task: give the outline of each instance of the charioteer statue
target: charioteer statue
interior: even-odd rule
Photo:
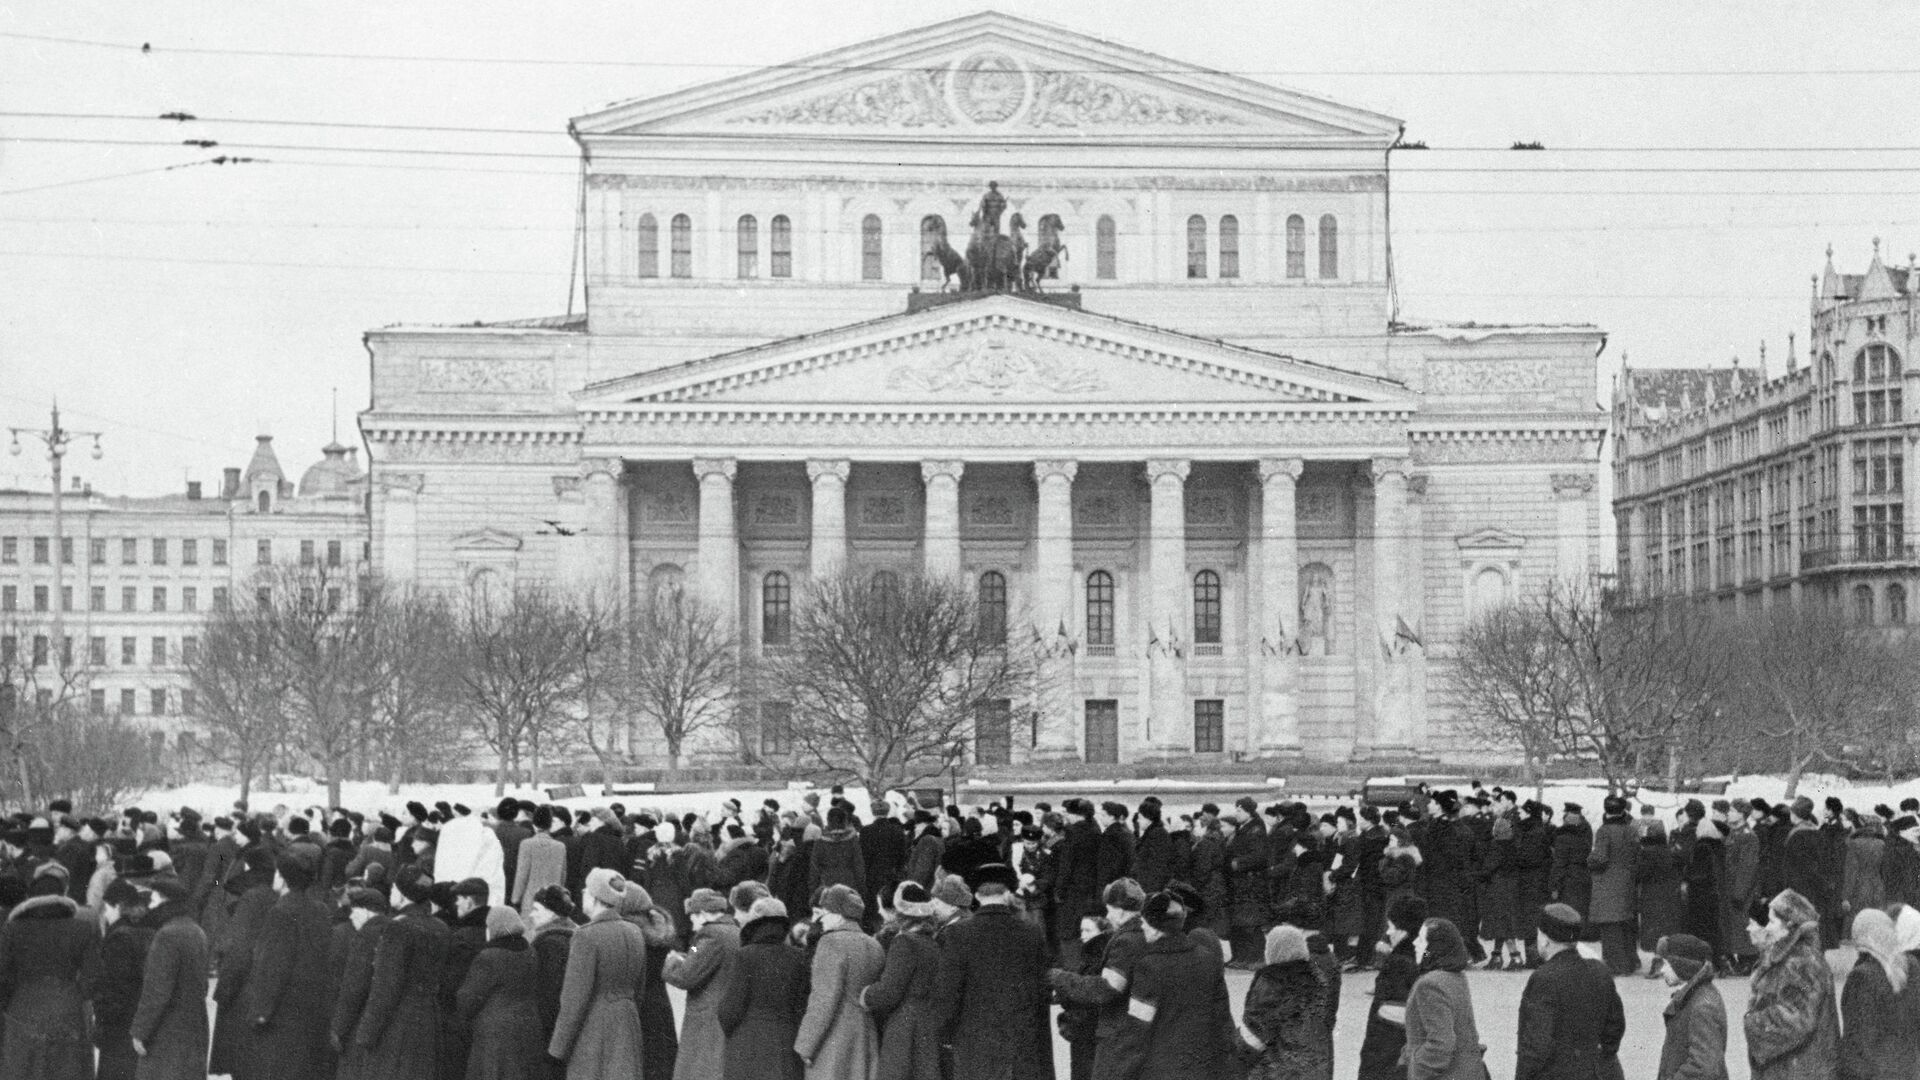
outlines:
[[[1007,208],[1007,199],[994,180],[989,185],[970,221],[971,235],[964,259],[941,236],[927,254],[941,265],[944,275],[943,287],[957,278],[958,289],[972,292],[1039,291],[1041,282],[1053,275],[1066,255],[1066,244],[1060,239],[1065,227],[1058,214],[1046,214],[1039,222],[1041,243],[1030,252],[1023,233],[1028,223],[1015,211],[1008,220],[1008,234],[1001,234],[1000,221]]]

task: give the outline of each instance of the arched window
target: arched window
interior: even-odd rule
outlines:
[[[1876,343],[1868,345],[1857,353],[1855,360],[1854,380],[1858,382],[1898,380],[1901,375],[1901,359],[1898,353],[1888,345]]]
[[[1193,642],[1199,645],[1219,645],[1222,641],[1222,596],[1221,579],[1215,571],[1203,570],[1195,575],[1193,586]]]
[[[1470,614],[1476,616],[1483,615],[1504,605],[1507,598],[1507,575],[1498,567],[1483,567],[1474,575],[1472,591],[1472,609]]]
[[[1338,232],[1337,219],[1332,215],[1323,215],[1319,221],[1319,259],[1318,276],[1324,280],[1337,279],[1339,275]]]
[[[1239,234],[1237,217],[1229,214],[1220,218],[1219,229],[1219,277],[1223,279],[1239,278]]]
[[[482,611],[491,610],[496,603],[503,599],[503,584],[497,571],[487,567],[482,567],[472,573],[468,581],[469,601]]]
[[[271,493],[267,491],[263,490],[258,493],[257,504],[257,509],[259,513],[268,513],[271,509]]]
[[[770,276],[774,278],[790,278],[792,274],[792,229],[790,219],[784,215],[777,215],[770,221]]]
[[[1111,650],[1115,644],[1115,593],[1113,575],[1103,570],[1097,570],[1088,575],[1086,586],[1086,640],[1089,647]]]
[[[637,226],[638,261],[637,272],[640,278],[657,278],[659,274],[659,239],[657,221],[651,213],[643,213],[640,217]]]
[[[1192,279],[1203,279],[1207,277],[1207,223],[1205,217],[1198,215],[1191,215],[1187,222],[1187,278]]]
[[[996,571],[987,571],[979,577],[977,589],[977,616],[978,632],[981,639],[989,643],[1000,644],[1005,642],[1007,634],[1007,587],[1004,575]]]
[[[1888,622],[1893,625],[1905,625],[1907,618],[1907,598],[1904,586],[1896,583],[1888,585],[1886,591],[1886,602]]]
[[[1290,279],[1305,279],[1305,222],[1301,215],[1295,214],[1288,217],[1286,223],[1286,277]]]
[[[939,259],[934,254],[947,240],[946,225],[941,215],[927,215],[921,221],[921,279],[932,281],[945,281],[945,271]]]
[[[1860,584],[1853,589],[1853,597],[1856,620],[1863,625],[1872,625],[1875,621],[1875,604],[1872,586],[1865,584]]]
[[[737,277],[744,279],[758,277],[758,230],[757,219],[752,215],[743,215],[737,221],[737,256],[738,260]]]
[[[883,279],[882,251],[882,222],[878,215],[869,214],[862,219],[861,231],[862,280],[878,281]]]
[[[676,214],[671,221],[671,276],[677,278],[690,278],[692,274],[692,254],[693,248],[691,218],[685,214]]]
[[[1096,221],[1096,278],[1103,280],[1113,280],[1117,278],[1117,233],[1114,219],[1109,215],[1101,215]]]
[[[764,576],[762,588],[762,625],[761,640],[763,646],[778,647],[788,646],[791,641],[791,587],[788,575],[779,571],[771,571]]]

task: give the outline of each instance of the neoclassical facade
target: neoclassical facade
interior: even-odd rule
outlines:
[[[840,566],[871,574],[920,570],[964,579],[996,626],[1045,652],[1052,676],[1039,709],[983,720],[974,751],[979,762],[1215,756],[1297,762],[1408,761],[1473,753],[1454,733],[1444,682],[1449,642],[1477,607],[1593,567],[1599,518],[1593,481],[1607,418],[1594,401],[1601,332],[1590,326],[1411,325],[1394,319],[1386,225],[1388,158],[1399,121],[1020,19],[987,12],[574,119],[584,161],[587,305],[577,317],[372,331],[373,399],[361,422],[373,455],[374,559],[391,573],[454,589],[535,578],[642,598],[669,581],[697,588],[733,620],[749,656],[782,647],[808,580]],[[969,291],[942,266],[1021,227],[1028,252],[1033,291]],[[783,752],[779,701],[754,702],[761,754]],[[660,752],[636,727],[636,757]]]

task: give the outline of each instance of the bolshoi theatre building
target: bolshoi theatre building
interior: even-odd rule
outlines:
[[[1475,611],[1562,577],[1585,578],[1601,552],[1596,470],[1607,418],[1596,402],[1597,328],[1398,321],[1389,237],[1389,158],[1400,120],[1018,18],[985,12],[574,118],[583,171],[584,313],[555,318],[372,330],[372,402],[360,421],[371,451],[373,559],[388,573],[438,587],[481,590],[538,580],[643,599],[667,584],[696,589],[732,619],[748,658],[785,646],[808,580],[829,571],[945,574],[967,582],[988,621],[1043,651],[1056,677],[1040,707],[982,719],[971,753],[978,763],[1269,758],[1284,764],[1467,760],[1479,750],[1458,728],[1445,681],[1450,644]],[[784,751],[778,700],[747,704],[758,755]],[[636,727],[636,755],[660,753]]]

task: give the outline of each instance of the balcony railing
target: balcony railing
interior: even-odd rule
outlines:
[[[1836,545],[1804,549],[1801,555],[1800,564],[1802,570],[1815,570],[1839,566],[1879,566],[1909,564],[1920,564],[1920,545],[1887,541],[1874,541],[1860,542],[1849,540]]]

